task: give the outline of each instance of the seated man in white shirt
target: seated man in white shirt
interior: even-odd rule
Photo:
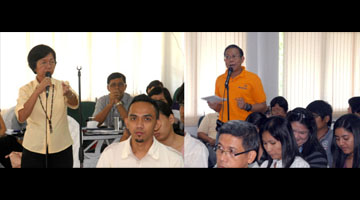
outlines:
[[[255,161],[259,145],[259,135],[254,125],[248,122],[243,121],[239,120],[231,120],[224,124],[219,130],[219,142],[216,147],[217,161],[217,168],[246,168]]]
[[[119,143],[114,143],[107,147],[101,155],[96,167],[183,167],[184,165],[183,159],[180,153],[175,150],[160,143],[154,137],[154,129],[158,129],[161,124],[159,120],[159,110],[157,105],[152,99],[145,95],[139,95],[134,98],[130,105],[128,115],[125,119],[125,123],[131,135],[129,139]]]
[[[208,166],[208,159],[209,153],[206,147],[202,142],[195,138],[190,135],[190,133],[186,133],[186,131],[184,131],[185,136],[184,139],[184,167],[189,168],[207,168]],[[183,124],[184,124],[185,115],[184,114],[184,82],[181,87],[180,86],[179,91],[176,96],[176,101],[179,103],[180,107],[179,112],[180,110],[180,119]]]

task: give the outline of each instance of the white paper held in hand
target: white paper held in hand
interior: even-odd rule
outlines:
[[[200,98],[204,100],[212,103],[217,102],[227,101],[227,99],[225,98],[221,98],[215,95],[211,96],[205,97]]]

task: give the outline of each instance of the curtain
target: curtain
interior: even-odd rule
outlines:
[[[165,33],[158,32],[154,33],[104,33],[100,32],[90,33],[83,32],[71,33],[49,33],[45,32],[41,33],[35,33],[0,33],[0,108],[8,108],[15,106],[19,88],[35,78],[35,75],[28,66],[27,60],[27,56],[31,48],[39,44],[45,44],[53,48],[57,55],[57,63],[53,77],[60,80],[67,80],[75,91],[78,91],[78,75],[77,66],[82,66],[81,77],[82,101],[88,100],[92,101],[104,95],[108,94],[107,87],[107,77],[113,72],[118,72],[122,73],[126,76],[127,87],[126,92],[132,95],[144,93],[147,85],[153,80],[158,80],[162,81],[172,94],[181,85],[184,80],[184,67],[185,63],[184,42],[184,33],[175,33],[171,32]]]
[[[196,126],[198,118],[204,114],[214,112],[214,111],[210,109],[205,101],[200,99],[203,97],[213,95],[214,95],[215,89],[215,82],[217,77],[226,71],[226,67],[224,61],[224,51],[227,46],[231,44],[235,44],[242,48],[246,56],[246,33],[238,32],[215,32],[217,33],[209,32],[192,32],[190,33],[185,33],[185,46],[186,52],[185,79],[185,122],[186,126]]]
[[[323,100],[332,105],[335,117],[345,113],[348,107],[348,99],[354,96],[360,96],[360,64],[359,60],[360,46],[360,33],[322,33],[318,32],[314,33],[290,33],[284,33],[283,66],[283,87],[282,89],[283,95],[288,101],[290,110],[296,107],[305,107],[314,100]]]

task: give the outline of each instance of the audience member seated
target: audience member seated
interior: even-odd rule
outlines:
[[[358,97],[353,97],[348,100],[349,105],[348,112],[348,113],[352,113],[358,115],[360,118],[360,96],[356,96]]]
[[[209,153],[209,157],[208,164],[210,168],[216,165],[216,154],[214,150],[217,135],[216,126],[216,121],[218,118],[219,114],[217,113],[209,113],[203,118],[199,126],[197,135],[200,140],[205,144],[208,149]]]
[[[278,97],[273,98],[270,103],[270,106],[271,116],[280,116],[285,118],[288,110],[288,104],[287,100],[283,97],[282,96],[278,96]]]
[[[170,108],[171,109],[173,102],[173,101],[169,92],[167,88],[163,87],[154,87],[148,95],[151,99],[158,100],[162,101],[168,104]],[[180,126],[181,126],[180,120],[177,118],[175,114],[174,113],[175,120],[173,124],[174,130],[176,134],[180,134],[178,135],[184,136],[183,132]]]
[[[18,130],[22,130],[22,131],[26,129],[27,124],[26,122],[22,123],[20,123],[17,119],[16,115],[15,114],[15,106],[14,106],[10,108],[3,114],[3,119],[7,128],[7,129]]]
[[[308,110],[312,113],[315,119],[317,128],[317,138],[327,154],[328,166],[332,166],[332,162],[331,145],[333,137],[333,131],[331,130],[332,120],[332,109],[331,105],[326,102],[322,100],[317,100],[312,102],[305,108]]]
[[[287,119],[291,124],[292,128],[301,157],[308,162],[311,168],[327,168],[328,166],[327,156],[326,152],[319,142],[317,138],[317,128],[315,120],[311,112],[303,108],[296,108],[287,114]]]
[[[155,130],[154,135],[157,140],[163,144],[171,147],[176,150],[183,155],[184,155],[184,136],[181,136],[175,133],[173,128],[173,124],[175,120],[174,116],[171,109],[170,108],[166,102],[156,100],[156,102],[159,107],[160,114],[159,117],[161,124],[160,128]]]
[[[99,122],[98,126],[100,127],[103,123],[108,127],[114,127],[114,117],[118,117],[123,121],[127,116],[127,112],[130,104],[132,100],[132,98],[129,94],[125,92],[127,86],[126,83],[126,78],[123,74],[115,72],[109,75],[107,79],[107,88],[110,93],[107,95],[100,97],[97,101],[95,106],[95,110],[93,114],[95,120]]]
[[[337,168],[360,168],[360,117],[354,114],[347,114],[342,116],[335,122],[334,127],[334,137],[331,149],[332,149],[333,163],[332,167]]]
[[[216,121],[218,118],[219,114],[217,113],[210,113],[205,115],[200,124],[198,130],[198,138],[206,144],[208,144],[213,147],[215,147],[216,137],[217,133],[216,128]]]
[[[309,168],[310,166],[300,155],[296,142],[295,138],[293,134],[290,122],[286,119],[282,117],[276,116],[268,118],[268,119],[260,131],[261,141],[267,157],[266,161],[264,161],[260,167],[263,168]]]
[[[187,133],[184,131],[184,167],[208,168],[208,159],[209,153],[205,145],[199,140],[191,136],[190,133]],[[175,99],[178,102],[180,106],[180,119],[183,124],[184,124],[184,118],[185,120],[184,113],[184,83],[183,83],[179,90]]]
[[[164,87],[163,83],[162,82],[158,80],[153,80],[155,81],[151,81],[147,87],[146,90],[146,92],[149,96],[150,91],[156,87]]]
[[[172,107],[173,110],[179,110],[180,106],[177,101],[174,101]],[[173,95],[173,99],[175,100],[178,95],[179,91],[181,90],[181,86],[179,87],[175,90],[175,91]]]
[[[170,93],[168,89],[164,87],[156,87],[152,89],[148,95],[151,98],[155,100],[159,100],[164,102],[168,104],[171,109],[171,107],[173,103],[173,101],[171,97]]]
[[[255,125],[257,132],[258,133],[259,133],[262,127],[265,123],[267,119],[266,115],[260,112],[253,112],[247,117],[246,121],[250,123]],[[263,153],[264,151],[261,145],[260,144],[258,151],[256,159],[257,163],[259,166],[261,165],[264,160],[265,162],[266,157],[264,153]],[[260,143],[260,136],[259,138],[259,145]]]
[[[160,124],[159,117],[159,110],[156,102],[143,94],[142,95],[136,96],[130,105],[128,116],[125,120],[126,125],[131,135],[131,137],[125,141],[118,143],[114,143],[108,146],[102,153],[97,164],[97,167],[143,167],[184,167],[183,157],[174,149],[160,143],[154,137],[154,130],[159,128]]]
[[[233,120],[225,123],[219,130],[219,141],[216,147],[217,168],[248,168],[248,165],[254,162],[256,158],[259,145],[259,135],[256,129],[255,125],[248,122],[237,120]]]
[[[3,167],[8,168],[12,168],[11,161],[9,157],[6,155],[8,155],[12,152],[22,152],[23,148],[21,144],[18,142],[17,138],[11,135],[7,135],[5,134],[6,130],[7,129],[4,121],[0,113],[0,162]]]

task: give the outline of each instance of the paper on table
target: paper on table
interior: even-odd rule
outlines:
[[[218,97],[219,96],[214,95],[213,96],[203,97],[202,99],[206,101],[208,101],[212,103],[214,102],[218,102],[227,101],[227,99]]]

